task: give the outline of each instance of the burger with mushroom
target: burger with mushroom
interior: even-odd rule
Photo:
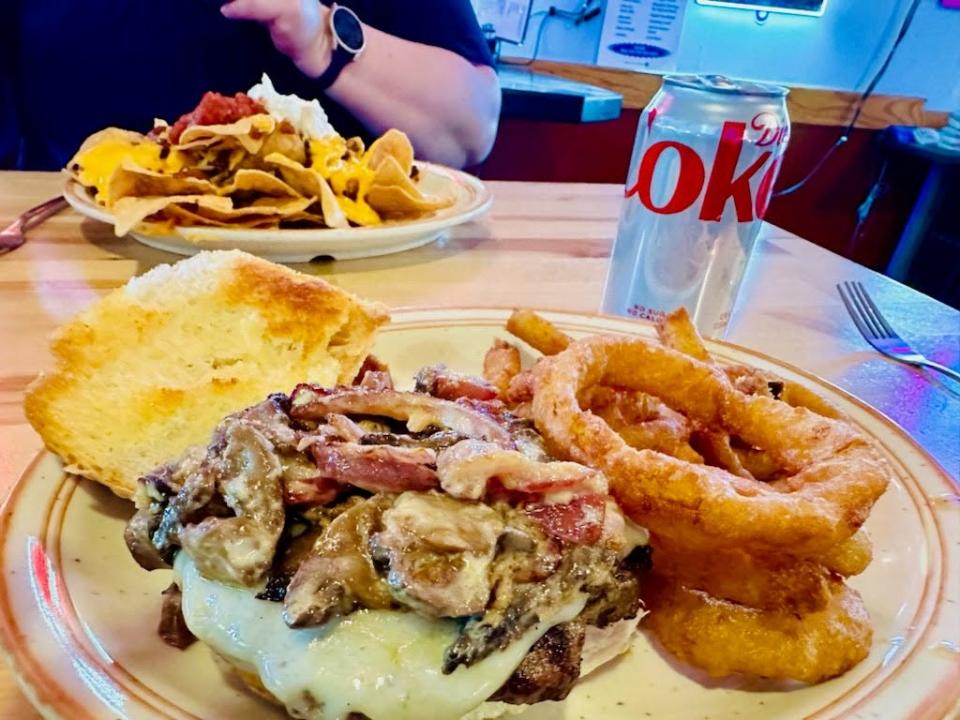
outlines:
[[[304,385],[223,419],[206,445],[140,478],[136,513],[126,529],[126,544],[145,569],[173,567],[175,582],[164,594],[160,633],[167,642],[183,648],[197,637],[256,692],[283,705],[292,716],[313,720],[493,718],[513,706],[564,699],[578,678],[626,649],[641,613],[640,582],[649,562],[645,531],[628,522],[608,495],[605,476],[580,464],[554,460],[531,424],[506,412],[487,383],[434,366],[419,373],[416,392],[397,392],[386,369],[369,362],[354,386],[329,389]]]

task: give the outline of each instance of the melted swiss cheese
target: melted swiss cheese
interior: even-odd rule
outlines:
[[[536,641],[552,626],[574,619],[586,604],[582,596],[540,623],[506,648],[469,667],[461,667],[447,676],[441,672],[443,652],[458,636],[458,623],[451,620],[430,620],[408,611],[362,610],[317,628],[291,630],[283,621],[281,604],[256,599],[254,591],[228,586],[202,578],[186,552],[180,552],[174,565],[182,592],[183,615],[190,630],[202,641],[243,668],[258,673],[265,687],[286,705],[291,714],[310,720],[342,720],[351,712],[362,713],[373,720],[456,720],[488,699],[507,680]]]

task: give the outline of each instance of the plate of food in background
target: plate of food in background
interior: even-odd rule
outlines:
[[[330,124],[318,101],[278,94],[267,76],[248,92],[227,97],[208,91],[195,109],[171,125],[159,119],[148,134],[110,127],[88,137],[64,170],[68,176],[64,196],[74,209],[92,219],[111,224],[117,236],[128,235],[149,246],[187,256],[203,250],[239,249],[280,262],[305,262],[317,258],[349,259],[401,252],[430,242],[449,229],[480,216],[493,201],[483,182],[467,173],[415,159],[411,141],[400,130],[390,129],[366,147],[360,138],[343,138]]]
[[[477,720],[513,714],[526,720],[734,717],[940,719],[958,709],[956,604],[960,599],[956,490],[949,477],[909,436],[876,411],[811,374],[745,348],[701,339],[682,311],[658,324],[595,315],[471,308],[409,309],[393,313],[315,279],[238,252],[218,252],[155,268],[102,299],[56,333],[53,368],[27,390],[26,415],[48,445],[16,484],[0,520],[0,639],[25,691],[46,717],[227,718],[292,716],[317,720]]]

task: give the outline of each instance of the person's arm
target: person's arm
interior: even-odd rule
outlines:
[[[452,51],[403,39],[364,25],[366,47],[358,59],[346,66],[327,94],[351,112],[372,131],[378,133],[392,127],[404,130],[410,137],[419,155],[425,159],[458,167],[479,163],[488,154],[495,138],[500,108],[500,88],[495,72],[489,66],[475,65]],[[318,77],[330,63],[332,38],[327,27],[328,9],[314,0],[234,0],[221,9],[227,18],[255,20],[267,25],[276,48],[290,57],[300,70],[310,77]]]

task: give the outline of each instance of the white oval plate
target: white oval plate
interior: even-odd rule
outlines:
[[[435,240],[451,228],[474,219],[488,210],[492,202],[492,194],[478,178],[457,170],[424,162],[417,162],[422,175],[420,183],[426,193],[453,193],[456,199],[453,205],[415,220],[393,221],[371,227],[336,229],[245,229],[194,227],[179,227],[170,235],[155,235],[133,230],[128,234],[139,242],[158,249],[182,255],[192,255],[203,250],[239,249],[276,262],[308,262],[316,258],[353,259],[391,254],[419,247]],[[69,178],[64,189],[64,198],[78,212],[92,219],[114,225],[114,219],[108,211],[93,200],[84,187],[74,180]]]
[[[720,718],[872,718],[926,720],[954,717],[960,700],[960,622],[960,510],[950,478],[909,437],[879,413],[827,383],[766,356],[726,343],[709,343],[720,360],[750,363],[811,387],[838,405],[875,439],[894,467],[897,478],[876,506],[867,524],[875,542],[875,560],[868,570],[851,582],[863,595],[875,627],[875,642],[869,657],[845,676],[817,686],[786,689],[758,681],[710,680],[661,653],[645,634],[637,637],[631,652],[582,681],[563,704],[544,703],[520,715],[524,720],[610,720]],[[283,713],[224,680],[207,649],[198,643],[183,653],[163,644],[156,635],[161,590],[171,581],[169,571],[145,572],[134,563],[122,541],[123,526],[133,507],[93,483],[66,478],[56,457],[42,453],[24,474],[4,506],[0,534],[0,636],[23,689],[47,718],[228,719],[284,717]],[[389,363],[397,379],[408,379],[423,365],[442,361],[465,372],[478,372],[491,339],[500,335],[508,312],[501,310],[400,310],[378,339],[374,352]],[[573,335],[607,332],[652,336],[650,325],[625,319],[562,313],[546,314]]]

